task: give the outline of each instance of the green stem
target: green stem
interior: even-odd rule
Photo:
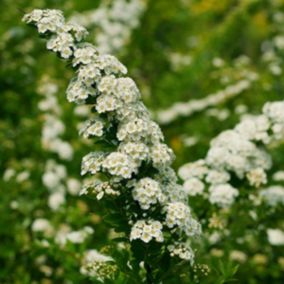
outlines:
[[[146,280],[147,284],[154,284],[154,281],[151,267],[149,267],[151,266],[147,263],[144,264],[146,271]]]

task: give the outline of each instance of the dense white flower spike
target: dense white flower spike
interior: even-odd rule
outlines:
[[[89,104],[95,115],[83,125],[80,132],[85,138],[93,137],[106,145],[102,150],[90,153],[83,158],[81,175],[91,175],[82,192],[94,194],[97,199],[120,198],[120,211],[128,218],[129,228],[124,230],[130,233],[130,241],[139,240],[145,243],[152,241],[163,243],[167,246],[173,244],[176,249],[170,250],[171,254],[192,261],[193,257],[192,251],[188,245],[184,249],[184,243],[188,243],[189,237],[194,238],[200,234],[200,225],[192,216],[187,203],[187,196],[182,187],[177,184],[177,178],[174,172],[170,167],[174,157],[172,150],[163,141],[163,135],[158,125],[151,120],[150,115],[140,98],[139,90],[131,78],[124,76],[128,71],[116,58],[110,55],[100,55],[93,45],[81,41],[87,32],[81,27],[65,23],[61,12],[54,10],[35,10],[24,17],[24,21],[37,27],[39,32],[56,39],[53,44],[48,43],[48,48],[60,55],[64,59],[69,58],[77,72],[76,76],[71,82],[67,91],[67,99],[78,104]],[[72,51],[67,55],[62,50]]]
[[[70,19],[70,22],[82,25],[87,28],[94,26],[96,29],[96,37],[95,39],[98,50],[102,53],[115,53],[122,50],[122,49],[129,41],[132,31],[139,26],[140,19],[146,8],[147,4],[147,0],[117,0],[113,1],[103,0],[97,9],[73,15]]]
[[[179,175],[184,181],[184,189],[190,196],[201,195],[209,199],[209,203],[216,204],[221,207],[226,207],[230,206],[238,195],[238,190],[230,185],[232,176],[242,179],[247,179],[250,186],[258,188],[267,183],[267,171],[272,167],[272,161],[268,151],[267,146],[272,143],[276,143],[283,140],[284,136],[284,101],[266,103],[263,108],[263,113],[258,116],[246,116],[234,129],[225,131],[212,140],[210,148],[205,159],[183,165],[179,170]],[[262,191],[261,194],[268,204],[274,205],[279,202],[282,203],[283,197],[283,191],[280,186],[275,186]],[[207,185],[208,191],[204,190],[205,185]]]

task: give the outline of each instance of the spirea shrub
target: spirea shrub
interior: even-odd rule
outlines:
[[[121,259],[116,259],[121,270],[130,276],[137,273],[146,274],[147,283],[158,283],[164,276],[162,272],[170,269],[170,273],[176,265],[182,265],[184,261],[192,264],[194,257],[192,243],[200,235],[200,225],[194,218],[187,202],[187,194],[177,182],[177,177],[171,166],[174,156],[172,150],[165,144],[163,135],[158,125],[151,120],[149,113],[141,100],[139,91],[134,81],[127,76],[127,68],[113,56],[106,54],[100,54],[92,44],[83,41],[88,32],[82,27],[71,23],[66,23],[62,13],[57,10],[35,10],[22,18],[25,22],[36,27],[41,36],[47,37],[47,48],[69,62],[76,72],[76,76],[71,80],[67,90],[67,100],[79,104],[87,104],[92,111],[91,116],[79,131],[83,137],[93,139],[95,150],[83,157],[81,174],[87,177],[81,193],[92,196],[103,205],[103,209],[106,213],[105,219],[117,232],[122,233],[122,242],[131,248],[132,256],[121,264]]]

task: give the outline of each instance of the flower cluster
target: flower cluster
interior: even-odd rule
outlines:
[[[283,246],[284,244],[284,231],[283,231],[279,229],[269,229],[267,230],[268,240],[271,245],[278,246]]]
[[[164,240],[163,234],[162,231],[163,226],[162,225],[159,221],[149,220],[138,220],[133,226],[131,230],[130,239],[131,240],[141,239],[143,242],[147,243],[154,239],[158,242],[163,242]]]
[[[274,207],[278,205],[284,205],[284,187],[279,185],[274,185],[264,189],[263,188],[260,194],[264,201],[269,205],[273,207]]]
[[[100,179],[96,178],[94,179],[86,180],[84,185],[80,193],[82,194],[86,194],[95,195],[98,200],[102,199],[104,196],[105,195],[111,195],[116,196],[120,195],[120,193],[116,188],[115,186],[106,181],[101,181]]]
[[[226,207],[231,205],[234,201],[235,199],[238,195],[239,194],[237,189],[233,187],[229,184],[217,184],[219,185],[214,185],[209,188],[209,200],[211,204],[217,204],[222,207]]]
[[[190,246],[186,243],[176,243],[172,245],[167,246],[171,256],[177,256],[182,259],[189,261],[192,263],[194,258],[194,254]]]
[[[267,183],[267,170],[271,169],[272,163],[271,158],[266,148],[270,143],[280,141],[284,136],[284,115],[283,117],[284,101],[279,102],[270,102],[265,104],[262,115],[256,116],[245,116],[243,119],[234,129],[225,131],[220,134],[214,139],[211,142],[210,148],[205,159],[184,165],[179,170],[179,175],[184,181],[184,189],[188,194],[193,196],[197,195],[208,196],[209,202],[224,207],[230,206],[238,195],[238,190],[229,184],[233,174],[240,179],[246,179],[252,187],[259,187]],[[208,184],[208,195],[205,190],[205,184]]]
[[[81,128],[80,131],[80,135],[81,135],[85,138],[89,138],[93,136],[101,137],[103,135],[103,131],[104,127],[103,121],[98,119],[99,120],[87,120]]]
[[[83,258],[81,267],[80,272],[84,275],[91,276],[89,277],[94,277],[101,282],[103,282],[107,279],[109,280],[114,278],[114,276],[117,270],[117,268],[114,263],[114,260],[109,256],[102,254],[97,251],[93,249],[85,252],[85,254]]]
[[[175,226],[180,226],[185,224],[187,220],[187,219],[190,215],[190,211],[188,207],[184,204],[179,202],[174,202],[176,203],[172,203],[168,204],[167,209],[166,223],[169,228],[173,228]]]
[[[100,6],[95,10],[88,11],[83,13],[73,15],[70,20],[73,23],[79,24],[87,28],[94,26],[97,30],[95,39],[98,50],[102,53],[115,53],[122,50],[122,49],[128,42],[130,38],[132,30],[133,30],[139,25],[139,21],[146,8],[146,1],[140,0],[117,0],[109,4],[109,1],[104,0]]]
[[[48,247],[53,241],[59,248],[65,248],[68,243],[81,244],[85,242],[94,232],[93,228],[89,226],[85,226],[79,230],[72,229],[72,225],[68,223],[63,222],[59,224],[56,224],[49,220],[43,217],[37,217],[32,221],[31,226],[31,230],[34,237],[38,238],[42,238],[41,246]],[[49,201],[49,205],[52,210],[57,210],[58,200],[54,202],[50,200],[59,198],[55,195],[63,193],[56,187],[54,188],[52,187],[48,190],[54,190],[54,193],[50,195]],[[74,182],[74,180],[70,180],[70,184]],[[58,216],[57,218],[57,223],[58,223]]]
[[[54,30],[47,25],[43,30],[48,31],[45,35],[60,39],[63,32],[72,37],[71,55],[68,57],[77,70],[76,77],[72,79],[67,90],[67,99],[78,104],[89,104],[96,117],[87,121],[80,131],[84,137],[89,138],[95,136],[106,145],[102,150],[90,153],[83,158],[81,175],[91,175],[90,182],[84,187],[83,192],[95,194],[98,200],[119,197],[125,205],[120,205],[120,215],[123,211],[129,222],[133,226],[124,232],[130,232],[130,240],[138,240],[147,243],[152,240],[159,243],[166,242],[168,246],[172,241],[184,243],[190,237],[200,235],[200,225],[193,217],[187,204],[187,197],[182,187],[177,184],[177,178],[170,166],[174,158],[172,150],[163,142],[164,138],[158,125],[152,121],[149,113],[140,99],[140,94],[138,88],[131,78],[125,77],[127,70],[116,58],[110,55],[100,55],[93,45],[81,41],[85,32],[80,39],[76,35],[79,30],[83,32],[83,28],[69,29],[69,24],[64,22],[62,13],[51,10],[36,10],[24,16],[24,21],[34,25],[39,29],[38,25],[50,19],[50,15],[59,18],[54,22],[59,23]],[[51,50],[66,58],[55,47]],[[135,208],[133,212],[128,208]]]
[[[42,177],[42,181],[45,186],[50,192],[50,194],[48,200],[49,207],[53,210],[58,210],[65,202],[65,196],[66,192],[65,181],[67,177],[66,169],[65,166],[58,164],[53,160],[48,160],[45,167],[45,171]],[[80,189],[80,184],[79,187]]]
[[[140,180],[139,180],[134,187],[132,193],[134,200],[138,201],[139,204],[141,208],[145,210],[149,209],[152,204],[155,204],[159,202],[163,202],[165,199],[165,197],[162,192],[160,186],[158,182],[150,178],[144,178]]]

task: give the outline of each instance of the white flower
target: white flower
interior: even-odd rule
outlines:
[[[85,85],[82,81],[78,80],[72,80],[69,85],[67,89],[67,98],[69,102],[75,102],[79,104],[86,100],[90,95],[94,95],[95,93],[95,91],[91,88]]]
[[[95,277],[98,280],[103,283],[105,278],[109,278],[112,270],[110,268],[112,267],[108,264],[115,261],[109,256],[102,254],[97,251],[93,249],[86,251],[85,252],[82,260],[82,264],[80,268],[80,272],[84,275],[87,275],[91,277]]]
[[[176,243],[168,246],[168,251],[169,249],[170,254],[172,257],[177,256],[182,259],[185,260],[190,261],[192,264],[194,259],[194,255],[193,251],[189,245],[190,244],[184,243],[178,243],[178,242]]]
[[[16,182],[21,183],[27,180],[30,176],[30,172],[28,171],[23,171],[19,173],[16,177]]]
[[[130,178],[133,173],[136,172],[137,169],[135,164],[128,155],[121,153],[117,152],[113,152],[107,156],[104,160],[102,165],[110,174],[123,177],[124,178]]]
[[[279,171],[273,174],[273,180],[276,181],[284,181],[284,171]]]
[[[205,179],[207,183],[214,184],[218,184],[227,183],[230,179],[230,175],[225,171],[210,170],[207,174]]]
[[[236,261],[240,263],[242,263],[246,262],[247,258],[248,258],[246,254],[243,252],[238,250],[234,250],[230,252],[230,256],[229,256],[231,260]]]
[[[138,141],[143,139],[141,138],[144,138],[149,134],[147,133],[148,129],[148,121],[136,117],[132,120],[127,121],[121,124],[120,125],[118,129],[117,136],[118,140],[123,141]]]
[[[104,195],[116,196],[120,195],[120,192],[115,189],[109,182],[104,182],[96,178],[94,178],[86,181],[80,194],[84,194],[88,193],[95,194],[98,201],[104,197]]]
[[[63,27],[64,21],[63,13],[57,10],[44,10],[40,18],[40,13],[38,9],[36,15],[31,13],[31,16],[29,20],[30,22],[33,21],[37,22],[37,25],[39,33],[44,33],[48,31],[52,32],[56,32],[58,30]]]
[[[185,191],[188,195],[193,196],[199,195],[203,193],[205,187],[204,183],[197,178],[194,178],[194,177],[185,181],[185,184],[184,182],[183,187]]]
[[[47,173],[46,171],[42,177],[42,181],[44,185],[48,188],[52,188],[50,189],[57,187],[59,184],[60,186],[60,179],[61,181],[60,177],[57,176],[54,172],[48,171]]]
[[[67,235],[66,239],[72,243],[77,244],[83,243],[87,237],[93,233],[94,232],[92,228],[88,227],[86,227],[81,230],[77,231],[73,231],[67,234]]]
[[[105,155],[103,152],[92,152],[83,157],[81,169],[81,175],[85,175],[87,173],[95,174],[100,171]]]
[[[56,35],[51,37],[51,38],[47,43],[47,49],[52,50],[55,52],[59,52],[63,58],[68,59],[73,54],[74,44],[74,40],[72,36],[68,33],[62,32],[63,33],[59,33]]]
[[[162,144],[160,143],[161,144],[156,144],[152,147],[151,148],[151,156],[153,163],[154,167],[158,168],[162,167],[166,167],[172,163],[174,156],[173,152],[166,144]]]
[[[55,139],[50,146],[50,150],[58,154],[60,158],[60,159],[65,160],[71,160],[73,157],[73,149],[71,145],[67,142],[63,141],[59,139]]]
[[[55,211],[57,211],[65,202],[65,195],[64,193],[59,191],[60,192],[55,192],[50,195],[48,199],[48,204],[51,209]]]
[[[15,177],[16,171],[12,168],[7,168],[4,173],[3,176],[3,180],[5,181],[9,181],[14,175]]]
[[[118,79],[116,79],[114,75],[109,75],[111,76],[104,76],[100,81],[98,85],[98,89],[101,93],[111,95],[111,94],[114,95],[116,91],[117,83]]]
[[[47,219],[41,218],[37,218],[39,219],[35,219],[33,223],[31,228],[33,232],[41,232],[50,233],[52,230],[53,229],[51,224]]]
[[[240,123],[235,127],[236,131],[241,134],[241,136],[248,140],[250,140],[261,141],[265,143],[269,142],[269,136],[267,132],[268,131],[270,127],[270,123],[268,118],[264,115],[261,115],[257,116],[251,116],[247,117]]]
[[[146,210],[150,208],[150,206],[163,201],[165,198],[162,193],[159,183],[154,180],[150,178],[143,178],[138,181],[134,187],[133,192],[132,190],[133,199],[137,201],[139,201],[138,202],[142,209]]]
[[[100,120],[87,120],[83,126],[81,128],[79,133],[85,138],[90,138],[88,137],[94,136],[101,137],[103,134],[104,125],[102,121]]]
[[[147,146],[143,143],[137,142],[128,142],[124,143],[121,143],[119,146],[119,151],[123,153],[125,153],[130,156],[136,161],[139,163],[141,161],[147,160],[149,157],[149,150]]]
[[[98,113],[103,113],[113,111],[121,107],[119,100],[117,100],[115,96],[111,95],[102,95],[97,98],[96,107],[96,109]]]
[[[78,71],[78,77],[86,86],[90,86],[96,83],[100,82],[102,75],[98,65],[94,63],[90,63],[90,64],[80,66],[79,70]]]
[[[273,207],[277,206],[278,205],[284,205],[284,187],[275,185],[276,186],[271,186],[267,188],[262,190],[260,194],[263,198],[266,203],[267,201],[267,204]]]
[[[184,204],[180,202],[176,202],[172,203],[169,203],[167,206],[166,211],[167,213],[165,223],[166,221],[166,225],[170,228],[172,228],[175,226],[179,226],[183,227],[186,223],[187,219],[191,218],[190,210],[189,207]]]
[[[76,49],[74,53],[73,67],[79,64],[83,64],[86,65],[91,63],[97,57],[97,53],[96,49],[92,46],[90,45],[86,45],[86,46],[79,48]]]
[[[58,164],[56,164],[56,162],[52,160],[48,160],[46,164],[45,172],[42,177],[42,181],[45,186],[50,190],[53,191],[59,188],[61,185],[63,179],[66,178],[67,174],[65,166]]]
[[[150,242],[153,239],[157,241],[158,242],[163,242],[164,240],[162,230],[162,225],[159,221],[149,220],[138,220],[132,227],[130,235],[130,240],[132,241],[138,239],[139,239],[146,243]]]
[[[86,251],[85,256],[85,260],[88,262],[93,262],[97,261],[100,262],[104,262],[113,261],[113,257],[112,259],[111,257],[100,253],[96,250],[93,249],[91,250]]]
[[[190,163],[188,163],[179,168],[178,173],[179,176],[184,180],[186,180],[192,177],[195,177],[200,179],[208,172],[208,168],[204,160],[198,160],[198,161]]]
[[[278,246],[283,246],[284,244],[284,232],[282,230],[278,229],[269,229],[267,230],[268,240],[271,245]]]
[[[259,186],[267,183],[267,176],[264,170],[265,169],[259,168],[255,168],[257,169],[253,169],[246,174],[247,178],[250,184],[251,185],[257,187],[261,187]]]
[[[111,55],[107,54],[102,54],[104,55],[99,55],[96,59],[97,64],[98,64],[103,71],[107,74],[105,75],[116,74],[126,74],[127,72],[127,68],[115,57]]]
[[[239,194],[237,189],[233,187],[229,184],[220,184],[218,185],[212,185],[209,189],[209,199],[210,203],[215,204],[216,204],[221,207],[225,207],[229,206],[233,203],[235,199],[238,195]]]
[[[121,99],[127,104],[133,103],[139,99],[140,95],[139,91],[134,81],[130,78],[119,78],[117,81],[117,83],[115,95],[120,99]]]
[[[77,179],[73,178],[68,178],[66,182],[67,186],[67,191],[72,195],[76,195],[80,192],[81,186],[81,184]]]

